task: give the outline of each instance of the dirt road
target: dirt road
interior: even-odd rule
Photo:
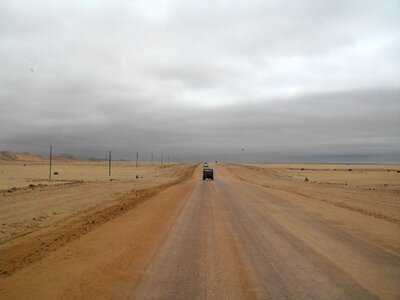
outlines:
[[[167,189],[144,203],[61,248],[41,260],[8,277],[0,279],[0,298],[5,299],[228,299],[280,299],[284,298],[303,299],[398,299],[400,295],[400,259],[398,235],[399,225],[337,207],[320,203],[310,208],[305,205],[271,195],[266,188],[240,180],[224,166],[215,166],[215,181],[201,181],[201,168],[197,169],[192,179]],[[390,229],[394,234],[386,239],[384,244],[373,232],[368,235],[362,227],[363,222],[369,227]]]

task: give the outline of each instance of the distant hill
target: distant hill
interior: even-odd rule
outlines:
[[[45,160],[45,158],[41,156],[33,154],[29,152],[22,152],[20,153],[8,151],[0,151],[0,160],[5,161],[41,161]]]
[[[89,161],[95,161],[93,162],[102,161],[108,161],[108,158],[88,158]]]
[[[36,162],[48,160],[48,155],[47,157],[34,154],[33,154],[29,152],[21,152],[21,153],[9,151],[0,151],[0,161],[38,161]],[[63,153],[61,154],[53,155],[53,160],[62,161],[73,161],[78,160],[77,158],[72,155],[68,153]]]
[[[54,155],[53,158],[55,160],[67,161],[78,160],[77,158],[72,155],[68,153],[61,153],[63,154]]]

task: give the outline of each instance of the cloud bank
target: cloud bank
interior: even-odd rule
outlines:
[[[0,6],[0,144],[1,150],[28,151],[44,154],[50,143],[61,152],[69,152],[82,157],[104,157],[111,147],[118,158],[133,159],[137,150],[147,160],[151,152],[176,160],[269,161],[355,161],[400,162],[400,3],[396,1],[200,1],[88,1],[82,3],[59,1],[1,1]]]

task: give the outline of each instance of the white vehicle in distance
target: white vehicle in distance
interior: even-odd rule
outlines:
[[[203,163],[203,168],[208,168],[208,163],[206,162]]]

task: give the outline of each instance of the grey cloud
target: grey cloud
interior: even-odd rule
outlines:
[[[223,159],[225,154],[240,156],[240,150],[243,146],[249,154],[263,153],[266,161],[271,154],[276,158],[278,153],[281,160],[290,155],[304,153],[319,155],[328,154],[352,154],[357,153],[375,155],[399,155],[400,143],[398,137],[400,133],[400,107],[399,90],[385,91],[359,91],[309,96],[305,98],[256,103],[250,106],[239,104],[224,108],[224,110],[200,109],[194,112],[190,109],[166,105],[161,109],[153,111],[149,105],[148,110],[135,111],[134,103],[121,101],[106,104],[103,108],[93,112],[95,116],[103,115],[105,119],[104,125],[98,122],[91,124],[85,123],[85,119],[79,116],[68,123],[50,128],[42,127],[35,132],[25,133],[26,125],[22,126],[8,138],[0,140],[1,143],[23,147],[27,140],[38,149],[46,148],[46,137],[53,136],[52,141],[62,149],[66,148],[82,155],[100,148],[115,147],[125,159],[137,150],[146,152],[161,151],[168,153],[184,153],[192,159],[208,152]],[[107,108],[121,107],[124,112]],[[75,141],[74,146],[68,146],[71,141]]]

